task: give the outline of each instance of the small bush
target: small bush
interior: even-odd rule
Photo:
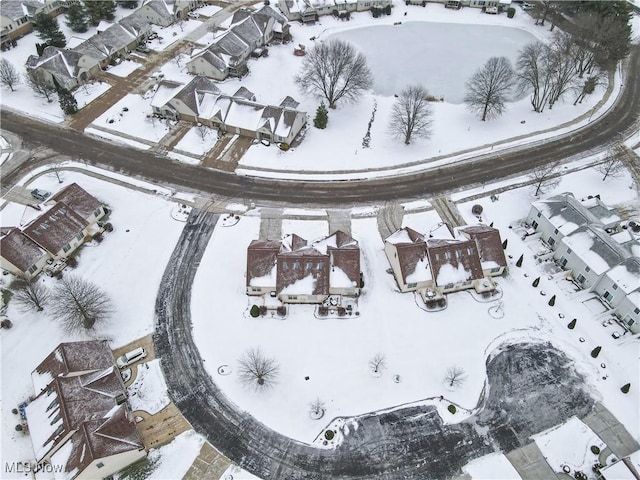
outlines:
[[[591,352],[592,359],[593,358],[597,358],[602,348],[601,346],[596,346]]]
[[[259,311],[262,316],[265,316],[267,313],[267,307],[265,305],[261,305],[259,308]]]
[[[534,287],[538,287],[538,286],[540,282],[540,277],[538,277],[533,281],[532,286]]]
[[[326,306],[322,306],[318,307],[318,315],[321,316],[327,316],[328,314],[329,308]]]
[[[553,295],[550,299],[548,303],[549,306],[555,306],[556,299],[556,295]]]
[[[110,232],[114,231],[113,230],[113,225],[109,222],[104,225],[104,227],[105,231]]]
[[[19,431],[23,431],[23,428],[21,424],[19,424],[15,426],[15,430],[21,432]]]
[[[12,327],[12,323],[9,319],[5,319],[0,322],[0,328],[9,329]]]
[[[512,18],[514,17],[516,12],[515,8],[511,7],[510,6],[507,10],[507,14],[508,18]]]
[[[599,455],[600,451],[600,448],[598,446],[594,445],[593,444],[590,448],[591,452],[595,455]]]
[[[337,310],[338,315],[341,316],[345,316],[346,314],[346,309],[343,307],[338,307]]]
[[[260,315],[260,310],[259,306],[254,304],[251,308],[250,311],[250,313],[251,317],[256,318]]]
[[[448,411],[452,414],[454,414],[458,411],[457,410],[455,406],[456,405],[451,404],[447,407]]]
[[[14,408],[11,410],[13,414],[17,414],[19,413],[17,408]]]
[[[523,255],[521,255],[518,259],[515,265],[518,267],[521,267],[523,262]]]
[[[277,314],[280,316],[285,316],[287,312],[286,307],[284,306],[278,306],[277,309]]]
[[[630,388],[630,383],[628,383],[621,387],[622,394],[623,393],[627,394],[629,392]]]
[[[568,324],[568,328],[570,329],[574,329],[576,325],[577,321],[577,319],[575,318]]]
[[[290,147],[291,146],[287,143],[283,142],[284,143],[280,143],[279,148],[283,151],[288,151]]]
[[[330,430],[326,430],[324,435],[327,440],[331,440],[333,439],[335,435],[334,431]]]

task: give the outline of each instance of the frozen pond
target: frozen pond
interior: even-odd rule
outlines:
[[[469,77],[492,56],[506,56],[515,65],[519,49],[536,39],[533,35],[520,29],[505,27],[419,22],[408,22],[398,26],[384,25],[368,27],[341,32],[332,36],[352,43],[365,54],[374,77],[374,92],[389,96],[399,93],[406,85],[418,83],[424,85],[433,96],[442,97],[449,103],[462,103],[465,92],[464,86]]]

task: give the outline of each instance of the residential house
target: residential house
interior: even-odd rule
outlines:
[[[9,47],[17,39],[25,35],[33,30],[33,22],[37,14],[44,13],[53,17],[58,15],[62,12],[66,2],[62,0],[4,0],[0,2],[0,47],[4,50]]]
[[[400,291],[404,292],[417,291],[427,304],[442,300],[444,294],[466,289],[473,288],[479,293],[491,293],[496,287],[490,277],[502,274],[506,267],[506,260],[502,250],[499,232],[494,228],[481,225],[461,228],[454,231],[447,229],[447,234],[454,233],[450,238],[434,238],[433,231],[427,237],[408,227],[404,227],[385,239],[385,252]]]
[[[46,201],[44,205],[62,202],[68,206],[90,224],[94,224],[104,217],[108,212],[108,208],[99,200],[87,192],[76,183],[72,183],[55,194]]]
[[[49,253],[55,259],[66,257],[74,251],[84,242],[84,238],[88,235],[88,231],[89,224],[85,219],[62,202],[58,202],[54,206],[34,220],[23,229],[23,233]]]
[[[599,472],[597,476],[598,480],[636,480],[640,478],[640,450],[636,450],[636,451],[618,460],[615,460],[599,469]]]
[[[284,241],[255,240],[247,247],[247,261],[246,286],[248,295],[263,295],[267,293],[278,297],[283,303],[322,303],[331,295],[339,295],[357,297],[360,292],[360,251],[357,241],[343,231],[337,231],[328,236],[310,244],[306,240],[295,234],[288,235]]]
[[[172,5],[172,10],[175,17],[179,19],[183,19],[186,18],[189,12],[195,10],[195,9],[208,3],[208,0],[167,0],[167,4]]]
[[[51,259],[51,255],[17,228],[11,228],[9,232],[0,238],[0,265],[3,270],[8,271],[16,275],[22,275],[29,279],[36,277],[47,265],[47,261]]]
[[[298,21],[306,23],[315,22],[321,16],[333,14],[338,15],[342,12],[360,12],[370,10],[374,8],[382,9],[393,4],[391,0],[279,0],[278,5],[279,9],[289,21]]]
[[[24,409],[37,464],[49,463],[63,470],[55,475],[68,480],[98,478],[105,478],[146,456],[146,450],[126,400],[126,395],[120,374],[107,343],[102,340],[60,344],[32,373],[36,398]]]
[[[221,131],[273,142],[291,143],[306,124],[306,113],[291,108],[298,103],[288,96],[277,107],[255,103],[255,95],[243,86],[237,92],[230,96],[221,93],[213,80],[199,75],[185,85],[165,81],[160,83],[151,102],[153,113],[175,119],[180,119],[203,124]]]
[[[607,271],[595,286],[594,291],[609,304],[618,318],[634,333],[640,333],[640,257],[629,257],[614,267]]]
[[[152,0],[144,2],[136,11],[135,14],[138,19],[144,19],[149,23],[163,27],[169,26],[174,23],[176,18],[175,16],[174,7],[170,6],[163,0]]]
[[[71,90],[77,87],[80,83],[85,82],[92,76],[100,71],[100,66],[99,61],[90,61],[89,57],[84,56],[78,52],[51,46],[47,46],[44,50],[42,56],[30,55],[27,60],[26,66],[29,71],[33,71],[38,70],[42,72],[45,80],[54,85],[54,78],[61,87]]]

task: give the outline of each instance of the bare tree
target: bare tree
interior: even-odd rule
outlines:
[[[113,304],[108,294],[99,287],[88,280],[75,276],[65,276],[57,285],[53,292],[51,306],[51,314],[54,319],[60,321],[67,332],[76,332],[93,329],[96,324],[102,323],[110,317],[114,310]]]
[[[372,373],[377,374],[381,373],[386,367],[386,359],[385,355],[381,353],[377,353],[369,362],[369,366],[372,371]]]
[[[559,174],[560,172],[558,163],[552,163],[539,166],[533,169],[529,175],[532,184],[535,188],[534,196],[538,196],[539,194],[554,188],[559,185],[561,178]]]
[[[432,111],[427,99],[428,93],[426,89],[419,85],[414,85],[406,88],[402,91],[392,109],[389,131],[394,137],[403,138],[406,145],[410,144],[412,137],[430,138],[432,121],[431,119]]]
[[[527,45],[520,51],[517,62],[517,66],[518,86],[522,92],[531,92],[531,104],[535,112],[539,113],[543,112],[553,89],[553,76],[551,64],[552,60],[550,53],[550,47],[538,41]]]
[[[351,44],[340,40],[331,40],[318,44],[312,48],[304,58],[300,73],[295,78],[295,82],[303,93],[326,99],[330,108],[335,108],[338,101],[343,98],[348,101],[356,102],[362,93],[371,87],[373,80],[364,55],[357,52]]]
[[[196,126],[196,130],[202,142],[204,142],[206,138],[211,132],[210,128],[207,126],[201,123],[200,123]]]
[[[554,6],[555,2],[551,0],[540,0],[534,4],[534,8],[530,14],[535,18],[535,25],[544,26],[547,19],[550,13],[554,10]],[[551,31],[554,27],[552,24]]]
[[[0,82],[4,85],[9,87],[11,91],[14,91],[14,86],[19,83],[20,79],[19,75],[15,67],[6,59],[0,59]]]
[[[465,371],[463,368],[454,365],[448,368],[445,377],[445,381],[447,385],[452,388],[456,388],[462,385],[466,380],[467,376]]]
[[[319,419],[323,417],[325,412],[325,404],[320,398],[316,398],[314,401],[309,404],[311,418],[315,419]]]
[[[569,41],[553,45],[549,52],[549,65],[552,82],[551,90],[549,96],[549,109],[552,109],[553,105],[568,91],[573,89],[577,75],[575,56],[573,52],[573,43]]]
[[[510,62],[506,57],[492,57],[466,82],[467,93],[464,99],[470,110],[481,113],[481,120],[484,121],[499,116],[504,112],[508,94],[511,88],[515,74]]]
[[[20,311],[22,312],[26,312],[34,310],[38,311],[42,311],[50,299],[49,291],[43,283],[39,282],[35,278],[29,279],[23,276],[15,280],[12,286],[14,293],[12,300],[17,304]]]
[[[626,167],[620,156],[622,152],[620,146],[609,148],[603,162],[595,166],[596,170],[603,175],[602,181],[605,181],[608,177],[615,178],[622,176],[626,172]]]
[[[33,70],[26,74],[25,75],[25,79],[27,84],[36,94],[46,98],[49,103],[53,101],[52,97],[56,90],[53,83],[49,82],[43,70]]]
[[[247,350],[239,361],[239,381],[243,384],[257,389],[261,389],[273,386],[276,382],[279,371],[279,366],[275,359],[265,356],[259,347]]]

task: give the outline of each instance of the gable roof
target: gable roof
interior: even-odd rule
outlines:
[[[394,245],[396,252],[400,272],[399,273],[403,284],[418,283],[430,280],[432,277],[426,253],[426,243],[423,235],[414,230],[409,227],[403,227],[386,238],[384,242]]]
[[[106,340],[91,340],[65,343],[60,344],[32,371],[32,378],[35,392],[38,393],[50,383],[55,377],[77,374],[82,372],[102,370],[113,366],[115,360]]]
[[[475,225],[458,229],[462,234],[475,241],[477,245],[483,269],[487,269],[507,266],[506,258],[502,246],[502,242],[499,231],[495,228],[484,225]]]
[[[27,68],[31,70],[38,68],[42,68],[55,77],[59,81],[65,82],[68,79],[76,79],[78,75],[79,69],[78,64],[81,54],[72,50],[61,49],[53,46],[46,46],[42,56],[32,55],[28,57],[26,64]]]
[[[589,223],[597,223],[599,219],[577,200],[574,197],[572,193],[563,193],[541,201],[534,202],[533,206],[543,213],[548,220],[564,235],[568,235],[579,227]]]
[[[23,230],[24,234],[46,250],[52,254],[56,254],[76,236],[88,226],[88,222],[70,208],[63,202],[58,202],[52,208],[36,219]]]
[[[94,197],[87,192],[76,183],[72,183],[52,196],[48,201],[63,202],[76,212],[87,218],[93,214],[95,210],[103,205],[103,202]]]
[[[478,252],[476,243],[471,240],[462,241],[458,240],[430,239],[427,242],[427,252],[432,274],[436,285],[441,286],[449,284],[464,283],[469,281],[483,278],[483,271]]]
[[[25,272],[39,260],[48,253],[18,229],[14,228],[6,235],[0,239],[0,254],[9,262],[23,272]]]
[[[640,291],[640,258],[636,257],[631,257],[626,259],[620,264],[614,267],[605,274],[627,294],[636,291]]]
[[[561,241],[571,248],[582,260],[587,265],[592,269],[595,274],[600,275],[616,265],[620,263],[630,256],[629,252],[626,250],[606,233],[603,228],[596,225],[583,225],[570,234],[563,238]]]
[[[275,285],[276,258],[281,249],[282,245],[280,241],[260,240],[253,240],[247,249],[247,263],[246,286],[268,286]]]
[[[329,295],[329,255],[321,253],[314,248],[306,246],[305,240],[305,246],[289,251],[281,252],[277,257],[276,293],[308,295]]]

